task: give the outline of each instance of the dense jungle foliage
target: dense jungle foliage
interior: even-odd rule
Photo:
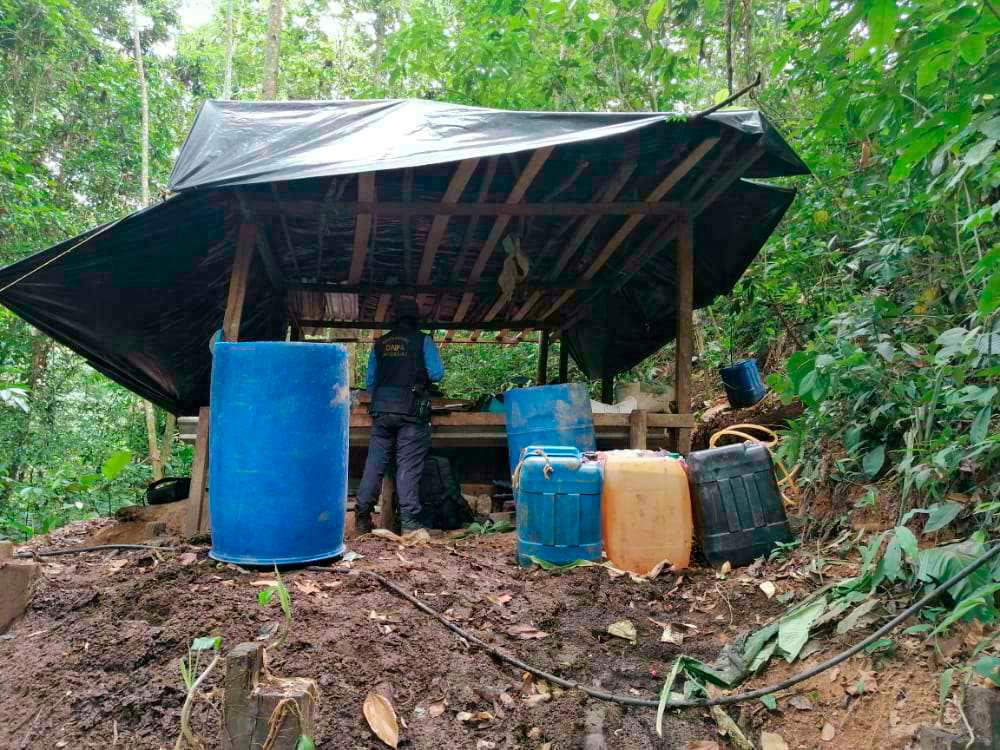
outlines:
[[[914,508],[991,530],[1000,523],[1000,325],[999,160],[1000,9],[989,0],[503,0],[284,0],[276,97],[287,99],[421,97],[494,107],[547,110],[699,110],[763,74],[763,84],[740,103],[766,112],[813,170],[813,176],[786,181],[801,191],[792,209],[734,293],[699,313],[698,365],[709,382],[732,355],[767,354],[770,387],[787,399],[802,399],[806,412],[792,423],[780,450],[788,464],[801,464],[800,485],[808,492],[833,493],[835,513],[877,505],[892,522]],[[154,196],[163,191],[172,161],[202,99],[261,96],[270,1],[274,0],[0,0],[0,264],[5,264],[141,206],[141,97],[132,33],[138,31],[150,110],[150,178]],[[0,308],[0,535],[22,537],[136,500],[151,476],[142,402]],[[514,376],[533,377],[535,346],[447,348],[448,393],[476,397],[500,388]],[[662,377],[670,348],[631,373],[646,380]],[[176,445],[166,474],[186,472],[191,449]]]

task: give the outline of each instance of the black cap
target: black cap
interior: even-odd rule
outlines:
[[[415,300],[411,298],[401,298],[395,303],[394,310],[395,320],[400,320],[409,318],[415,321],[420,318],[420,310]]]

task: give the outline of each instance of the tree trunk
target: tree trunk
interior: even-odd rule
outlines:
[[[143,206],[148,206],[150,202],[149,171],[149,104],[147,83],[145,73],[143,52],[138,22],[138,2],[133,2],[131,7],[132,15],[132,32],[133,48],[139,83],[141,106],[141,185]],[[155,481],[163,478],[163,463],[158,443],[155,407],[151,402],[143,400],[144,405],[148,447],[153,479]]]
[[[283,0],[270,0],[269,27],[266,41],[262,91],[262,100],[272,100],[276,98],[283,10]]]
[[[734,91],[733,39],[734,12],[735,0],[727,0],[725,24],[726,26],[726,62],[727,84],[728,95],[732,95]]]
[[[232,78],[234,43],[234,29],[233,10],[234,0],[228,0],[227,5],[227,31],[222,99],[229,100],[232,98]]]

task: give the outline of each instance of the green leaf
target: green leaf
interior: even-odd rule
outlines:
[[[779,623],[777,644],[784,654],[787,662],[790,663],[795,660],[808,639],[810,627],[823,612],[827,604],[827,598],[823,596],[816,600],[784,617]]]
[[[891,182],[895,182],[906,178],[917,164],[941,144],[946,136],[945,128],[936,128],[923,132],[912,140],[908,142],[902,153],[895,162],[889,176]]]
[[[258,604],[261,606],[265,606],[269,604],[278,588],[272,585],[258,592]]]
[[[962,511],[963,507],[960,503],[948,501],[950,502],[936,503],[929,508],[929,516],[923,530],[924,534],[935,532],[947,526]]]
[[[901,633],[904,635],[916,635],[926,633],[931,630],[933,626],[927,623],[923,623],[908,627]]]
[[[584,560],[578,560],[563,564],[558,564],[546,561],[534,556],[528,556],[529,560],[544,570],[549,571],[561,571],[568,570],[578,567],[594,566],[595,562]]]
[[[658,735],[662,736],[662,724],[667,702],[669,701],[673,685],[676,680],[684,658],[683,656],[679,656],[675,661],[673,666],[661,690],[656,718],[656,728]]]
[[[902,570],[902,548],[898,536],[894,535],[887,546],[881,562],[884,575],[889,579],[893,581],[898,580],[904,576]]]
[[[1000,657],[992,656],[983,656],[973,665],[973,671],[983,677],[993,682],[995,686],[1000,687]]]
[[[975,65],[985,56],[987,48],[987,37],[983,34],[969,34],[962,39],[959,43],[959,51],[960,55],[965,62],[971,65]]]
[[[971,440],[974,445],[983,442],[986,438],[988,434],[989,426],[992,415],[992,411],[991,406],[987,406],[978,412],[972,424],[970,431]]]
[[[939,703],[943,707],[951,692],[955,668],[950,668],[941,673],[939,680]]]
[[[867,17],[869,32],[869,40],[872,45],[878,47],[891,43],[895,35],[895,25],[897,18],[896,0],[873,0],[869,8]]]
[[[192,651],[199,651],[216,650],[220,648],[222,640],[222,638],[218,636],[206,636],[196,638],[192,641],[191,648]]]
[[[777,703],[775,697],[770,694],[761,697],[760,700],[763,705],[770,711],[777,711]]]
[[[127,450],[120,450],[113,453],[104,463],[101,468],[101,472],[107,481],[111,481],[117,478],[132,459],[132,453]]]
[[[914,534],[906,526],[900,526],[895,529],[895,539],[898,540],[900,546],[912,563],[916,561],[919,553],[918,542]]]
[[[874,477],[881,469],[884,463],[885,457],[885,445],[881,444],[865,454],[862,460],[862,465],[865,472],[869,478]]]
[[[645,20],[646,24],[649,29],[654,30],[663,14],[666,7],[666,0],[654,0],[647,12]]]
[[[968,166],[976,166],[983,162],[987,157],[991,155],[997,143],[997,139],[987,138],[977,144],[964,154],[963,161]]]
[[[837,634],[843,634],[858,626],[860,620],[871,612],[881,602],[877,597],[866,601],[861,604],[852,611],[838,623],[836,630]]]
[[[312,738],[306,735],[300,735],[296,746],[296,750],[315,750],[316,746]]]
[[[824,111],[817,122],[817,127],[822,130],[831,130],[839,127],[844,118],[849,103],[851,99],[850,91],[839,94],[834,100]],[[789,362],[791,366],[791,359]]]

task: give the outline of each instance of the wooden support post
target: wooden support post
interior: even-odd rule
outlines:
[[[634,449],[646,449],[647,445],[647,426],[648,420],[646,411],[637,409],[632,411],[629,416],[630,435],[629,440],[629,448]]]
[[[537,369],[536,385],[546,385],[548,378],[547,372],[548,366],[550,331],[544,328],[540,333]]]
[[[382,478],[381,489],[379,498],[380,516],[379,527],[387,529],[397,534],[401,532],[401,527],[396,498],[396,485],[395,478],[387,475]]]
[[[693,224],[691,218],[684,218],[680,224],[677,245],[677,331],[676,335],[675,388],[676,410],[679,415],[690,414],[692,410],[690,389],[691,377],[693,318]],[[692,430],[688,428],[678,428],[676,432],[676,449],[679,453],[686,454],[690,451]]]
[[[224,750],[258,750],[265,747],[275,750],[296,750],[300,735],[315,737],[315,710],[320,691],[314,680],[303,678],[264,677],[264,646],[260,643],[242,643],[233,648],[225,658],[226,671],[221,745]]]
[[[602,378],[601,389],[601,398],[603,403],[610,404],[614,403],[614,375],[610,376],[606,376]]]
[[[208,470],[208,449],[210,429],[210,407],[201,407],[199,411],[197,428],[192,465],[192,472],[190,490],[183,531],[185,538],[208,532],[210,526],[207,486]]]
[[[256,245],[257,225],[250,223],[244,223],[240,227],[235,255],[229,283],[227,302],[223,322],[224,340],[229,341],[238,341],[243,308],[247,287],[250,269]]]
[[[564,336],[560,338],[559,347],[559,382],[564,384],[568,382],[569,351],[566,345],[565,338]]]

